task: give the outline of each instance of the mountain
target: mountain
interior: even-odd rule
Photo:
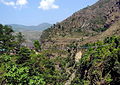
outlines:
[[[23,34],[26,41],[25,45],[29,47],[32,47],[33,45],[33,41],[35,40],[39,40],[43,30],[44,30],[52,26],[51,24],[47,23],[43,23],[41,24],[40,24],[36,26],[28,26],[16,24],[12,24],[9,26],[12,26],[13,30],[17,33],[18,32],[22,32],[22,34]]]
[[[42,35],[41,37],[41,41],[44,42],[48,43],[53,44],[53,40],[55,45],[65,45],[69,44],[74,41],[79,43],[81,45],[88,43],[97,41],[103,39],[108,36],[116,35],[120,35],[120,0],[99,0],[99,1],[91,6],[89,6],[83,9],[76,12],[71,16],[59,23],[55,24],[50,28],[45,30]]]
[[[9,25],[13,27],[12,28],[16,31],[42,31],[52,26],[50,25],[52,24],[46,23],[41,23],[43,24],[39,24],[38,26],[28,26],[15,24],[11,24]]]
[[[43,30],[47,29],[47,28],[51,27],[51,24],[47,23],[43,23],[41,24],[40,24],[36,26],[29,26],[14,24],[10,24],[11,27],[12,25],[12,27],[15,32],[16,33],[21,32],[23,34],[26,41],[25,40],[26,44],[25,42],[24,44],[29,47],[33,47],[33,41],[35,40],[39,40]]]

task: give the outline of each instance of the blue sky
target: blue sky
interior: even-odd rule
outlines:
[[[31,25],[37,25],[41,23],[45,23],[44,22],[53,24],[54,23],[59,22],[65,19],[71,15],[75,12],[89,5],[91,5],[98,1],[99,0],[0,0],[0,23],[3,24],[14,24]]]

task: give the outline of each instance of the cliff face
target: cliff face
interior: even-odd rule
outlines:
[[[50,28],[44,31],[41,37],[41,39],[42,41],[49,40],[49,39],[54,41],[55,43],[59,43],[61,40],[61,42],[69,43],[69,41],[74,41],[78,40],[83,41],[86,39],[97,36],[98,38],[98,35],[104,34],[103,36],[105,36],[109,34],[109,33],[110,32],[106,32],[114,28],[110,28],[114,25],[119,22],[120,18],[120,0],[99,0],[98,2],[91,6],[89,6],[75,13],[74,14],[63,21],[59,23],[56,24]],[[116,31],[120,30],[120,28],[117,30],[113,30]],[[103,33],[105,32],[108,33],[108,34]],[[112,33],[111,35],[113,35]],[[105,37],[101,37],[103,38]],[[101,39],[100,37],[99,39]],[[61,43],[63,44],[65,43]]]

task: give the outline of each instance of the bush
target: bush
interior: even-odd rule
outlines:
[[[45,85],[45,82],[42,75],[37,72],[34,72],[34,75],[31,75],[31,70],[30,72],[31,68],[26,66],[24,67],[25,66],[21,66],[13,64],[11,65],[8,67],[7,66],[7,71],[4,75],[6,79],[6,83],[12,85],[28,85],[26,84],[33,85]]]

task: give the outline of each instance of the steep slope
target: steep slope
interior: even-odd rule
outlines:
[[[87,43],[91,43],[95,42],[99,40],[103,40],[105,38],[109,36],[109,37],[113,35],[120,35],[120,20],[118,21],[110,26],[111,27],[104,32],[98,34],[98,35],[91,37],[88,38],[90,39],[84,39],[84,41],[81,41],[80,44],[83,45]]]
[[[120,0],[99,0],[98,2],[91,6],[89,6],[75,13],[74,14],[63,21],[59,23],[54,25],[50,28],[44,31],[41,37],[41,41],[46,41],[50,40],[54,41],[55,44],[59,45],[64,44],[68,44],[72,41],[80,41],[84,42],[85,39],[87,44],[90,41],[95,41],[100,39],[104,39],[106,37],[110,35],[114,35],[112,33],[118,32],[119,28],[120,25],[118,24],[120,19]],[[118,29],[114,28],[117,27]]]

